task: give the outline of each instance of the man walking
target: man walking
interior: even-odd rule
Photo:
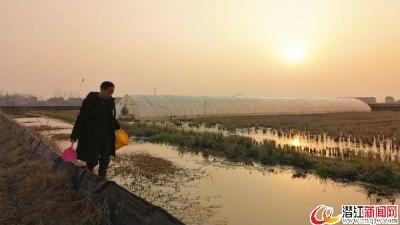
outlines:
[[[110,156],[115,156],[115,130],[120,129],[120,126],[116,118],[115,103],[115,98],[112,97],[115,87],[113,83],[109,81],[103,81],[100,87],[100,92],[90,92],[83,101],[79,114],[76,120],[69,140],[73,143],[78,140],[77,153],[78,159],[86,162],[87,168],[93,173],[94,166],[99,165],[98,175],[105,178],[106,176],[110,160]]]

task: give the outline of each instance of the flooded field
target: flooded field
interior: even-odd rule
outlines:
[[[385,161],[400,161],[400,153],[399,145],[394,144],[393,139],[381,137],[374,138],[372,143],[363,143],[361,139],[353,139],[349,137],[341,136],[337,138],[334,138],[325,133],[314,135],[304,132],[293,131],[287,132],[278,131],[270,128],[243,128],[232,131],[225,130],[218,125],[208,127],[203,124],[198,126],[191,126],[187,123],[182,123],[184,124],[177,126],[183,129],[201,132],[210,132],[221,133],[225,135],[239,135],[253,138],[256,142],[260,143],[266,140],[274,140],[277,146],[294,148],[298,151],[316,156],[327,157],[345,158],[356,157],[364,158],[371,157],[378,157]]]
[[[47,138],[53,142],[57,143],[55,150],[60,151],[70,146],[69,137],[73,126],[72,125],[60,120],[46,117],[28,117],[26,118],[22,117],[20,118],[14,118],[17,122],[27,127],[41,135],[45,138]]]
[[[226,224],[238,225],[247,224],[257,225],[270,224],[309,224],[309,215],[312,209],[321,204],[332,206],[338,212],[342,204],[397,204],[400,199],[399,193],[388,190],[377,192],[359,183],[351,184],[332,181],[328,179],[321,179],[313,175],[296,176],[294,171],[290,168],[282,167],[264,167],[258,164],[250,165],[237,164],[228,162],[221,158],[201,155],[188,152],[173,146],[149,143],[139,139],[132,139],[132,143],[117,152],[117,159],[111,162],[109,177],[132,192],[165,209],[188,225],[213,224],[217,225]],[[62,133],[68,134],[72,126],[59,120],[44,118],[18,118],[17,121],[27,126],[36,127],[38,132],[50,138],[54,135]],[[250,135],[257,140],[270,136],[279,142],[278,136],[283,141],[278,144],[285,144],[284,141],[295,146],[298,142],[290,142],[299,137],[285,137],[277,134],[254,130],[247,132],[239,131],[244,135]],[[53,139],[62,149],[68,144],[68,140]],[[49,130],[42,130],[43,126],[48,126]],[[305,140],[299,138],[300,144]],[[322,143],[329,144],[328,140]]]
[[[187,130],[210,132],[219,132],[229,136],[233,134],[250,137],[259,142],[261,142],[266,139],[275,141],[277,146],[285,147],[286,146],[292,147],[299,151],[317,156],[344,158],[356,157],[365,158],[378,157],[383,161],[400,161],[400,138],[396,130],[400,130],[399,112],[375,112],[367,114],[365,113],[355,114],[350,113],[319,115],[279,116],[272,117],[250,118],[239,118],[233,121],[233,118],[217,119],[208,121],[195,123],[193,121],[174,124]],[[31,114],[39,114],[69,121],[73,121],[77,114],[77,111],[66,111],[56,112],[35,110]],[[251,124],[260,124],[256,127],[245,127]],[[376,125],[376,129],[371,129],[371,124]],[[42,124],[46,123],[45,119],[40,119]],[[233,129],[234,124],[241,128]],[[262,127],[269,124],[271,127]],[[223,124],[214,124],[219,122]],[[300,131],[306,129],[307,127],[307,131]]]
[[[119,152],[126,154],[144,152],[169,160],[179,167],[202,172],[205,176],[196,177],[191,181],[178,185],[178,189],[172,191],[172,195],[185,196],[191,196],[192,200],[197,198],[200,206],[196,211],[201,208],[205,213],[197,213],[189,211],[173,212],[175,206],[172,200],[172,205],[166,205],[166,209],[188,224],[230,224],[234,225],[249,224],[259,225],[268,224],[308,224],[309,214],[312,209],[321,204],[329,205],[339,210],[342,204],[393,204],[399,202],[400,196],[396,193],[391,193],[386,196],[380,196],[376,193],[370,192],[362,186],[333,182],[329,180],[323,180],[311,175],[301,178],[294,178],[293,171],[287,168],[268,168],[257,165],[250,166],[228,163],[215,157],[205,158],[200,155],[195,155],[188,153],[183,153],[175,147],[136,141]],[[125,186],[130,187],[129,181]],[[187,204],[192,205],[188,200]],[[116,180],[124,179],[120,177]]]

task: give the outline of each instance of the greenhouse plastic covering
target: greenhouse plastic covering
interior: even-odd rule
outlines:
[[[179,118],[213,117],[222,116],[246,116],[269,115],[292,114],[308,114],[327,113],[350,112],[367,112],[371,111],[369,105],[355,98],[311,98],[289,97],[255,97],[233,96],[188,96],[166,95],[125,95],[117,104],[117,112],[118,116],[125,116],[140,120]]]

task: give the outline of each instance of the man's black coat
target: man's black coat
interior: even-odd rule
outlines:
[[[101,109],[101,100],[99,97],[99,92],[90,92],[83,101],[82,104],[79,115],[78,115],[73,128],[70,138],[78,141],[77,151],[78,159],[91,163],[98,163],[100,144],[100,136],[99,121],[104,117],[99,114],[104,113]],[[113,131],[121,128],[116,118],[115,103],[115,98],[111,98],[108,102],[107,118],[110,119],[112,127],[109,129]],[[115,133],[110,131],[110,136],[112,143],[110,155],[115,156]]]

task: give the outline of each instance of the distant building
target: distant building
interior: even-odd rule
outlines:
[[[390,104],[395,103],[395,101],[393,97],[389,96],[385,98],[385,103],[389,103]]]
[[[28,96],[30,97],[21,98],[19,101],[19,105],[26,106],[33,106],[38,104],[38,100],[37,97],[33,96]]]
[[[39,103],[37,97],[29,95],[13,94],[8,94],[0,96],[0,105],[3,106],[27,106],[38,105]]]
[[[83,102],[82,98],[69,98],[65,101],[65,105],[70,106],[81,106],[82,104],[82,100]]]
[[[356,99],[360,100],[368,104],[373,104],[377,103],[377,99],[374,97],[356,97]]]
[[[49,98],[47,101],[47,105],[50,106],[64,106],[65,104],[65,99],[62,97],[51,97],[53,98]]]

